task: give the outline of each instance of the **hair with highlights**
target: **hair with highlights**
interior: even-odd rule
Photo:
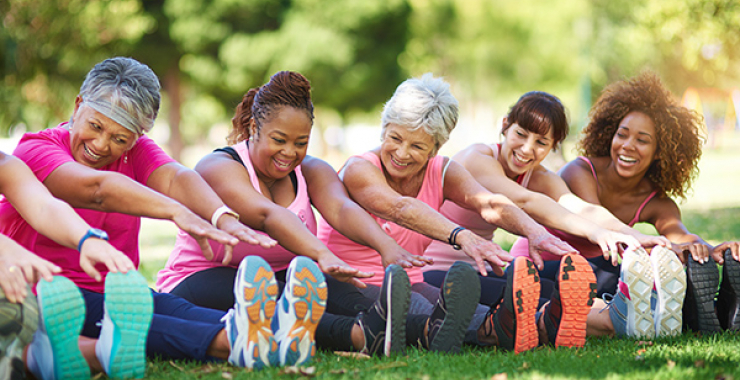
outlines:
[[[280,71],[272,76],[269,82],[258,88],[252,88],[244,96],[241,103],[236,107],[235,115],[232,119],[232,129],[227,138],[227,142],[232,145],[251,137],[253,126],[255,135],[259,135],[262,124],[271,120],[277,111],[286,106],[305,111],[313,123],[314,115],[314,109],[310,93],[311,87],[309,81],[302,75],[296,72],[286,71]]]
[[[553,147],[557,147],[566,137],[568,132],[568,123],[564,106],[558,98],[548,93],[539,91],[532,91],[524,94],[519,99],[510,109],[501,132],[503,135],[511,125],[516,124],[530,132],[545,135],[552,129],[553,134]]]
[[[584,155],[590,157],[609,157],[613,138],[622,119],[629,113],[636,111],[646,114],[653,122],[656,130],[657,149],[655,158],[645,176],[662,192],[668,196],[686,198],[687,193],[698,173],[698,162],[701,157],[703,138],[700,134],[704,119],[697,113],[679,105],[670,92],[666,89],[657,75],[651,72],[645,72],[635,77],[611,84],[604,89],[599,98],[589,112],[590,122],[582,132],[582,137],[578,145],[579,151]]]

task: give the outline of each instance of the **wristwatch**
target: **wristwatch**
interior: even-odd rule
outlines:
[[[85,241],[89,238],[96,238],[108,241],[109,239],[108,234],[104,231],[100,229],[94,228],[90,228],[87,232],[79,241],[77,248],[78,251],[81,251],[82,246]]]

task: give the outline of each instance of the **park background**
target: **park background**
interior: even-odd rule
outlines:
[[[316,117],[308,153],[323,158],[338,169],[349,155],[364,152],[380,142],[379,116],[383,104],[402,80],[428,72],[446,78],[460,103],[460,122],[440,154],[450,155],[474,142],[498,142],[501,118],[522,93],[533,90],[547,91],[560,97],[568,110],[571,132],[562,149],[552,154],[546,165],[554,170],[577,154],[573,147],[588,118],[588,109],[605,85],[649,69],[658,73],[677,100],[705,115],[705,144],[698,177],[687,200],[679,200],[688,228],[714,243],[738,238],[740,231],[737,215],[740,210],[740,122],[740,2],[729,0],[517,0],[0,0],[0,149],[11,153],[22,133],[51,127],[69,118],[83,77],[95,63],[112,56],[130,56],[150,66],[161,79],[163,99],[160,115],[150,135],[174,157],[190,168],[210,150],[224,145],[233,110],[248,89],[265,83],[276,70],[292,70],[302,72],[312,83]],[[469,371],[474,364],[453,365],[439,357],[431,364],[418,355],[412,360],[424,363],[421,369],[380,361],[360,370],[359,375],[393,376],[404,370],[406,377],[443,377],[446,373],[477,378],[503,373],[527,377],[704,377],[737,376],[738,354],[718,354],[716,340],[702,341],[698,348],[679,342],[689,352],[684,360],[659,347],[677,345],[674,341],[660,342],[646,354],[629,344],[615,355],[642,356],[641,371],[635,372],[611,363],[596,373],[604,364],[594,352],[604,352],[610,343],[590,340],[585,349],[547,358],[502,355],[500,369]],[[143,271],[151,280],[173,246],[175,227],[168,222],[144,220],[141,237]],[[181,376],[184,364],[155,363],[153,371],[166,379],[173,370]],[[740,352],[736,336],[722,337],[730,352]],[[353,372],[324,368],[324,374],[359,376],[357,367]],[[575,354],[581,361],[584,355],[595,364],[569,365]],[[505,248],[514,238],[499,232],[496,238]],[[197,377],[206,376],[195,367],[183,370]],[[701,356],[702,366],[690,357]]]

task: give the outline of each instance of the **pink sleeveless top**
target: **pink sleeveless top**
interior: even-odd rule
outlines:
[[[183,279],[196,272],[215,267],[222,266],[221,261],[223,259],[224,249],[223,245],[210,241],[211,246],[214,253],[214,258],[211,262],[205,259],[197,242],[188,234],[181,230],[178,233],[174,249],[169,258],[164,268],[158,272],[156,287],[160,292],[168,292],[175,288]],[[279,271],[287,268],[290,262],[296,255],[279,245],[267,249],[241,242],[234,247],[232,262],[228,265],[236,268],[244,257],[252,255],[258,255],[265,259],[271,266],[274,271]],[[297,192],[295,200],[286,208],[299,217],[309,231],[315,235],[317,230],[317,225],[308,194],[306,182],[299,165],[295,170],[297,181]],[[261,193],[258,180],[249,156],[248,149],[245,143],[240,143],[233,146],[241,159],[249,175],[252,186]],[[265,233],[258,231],[256,232],[266,235]]]
[[[568,243],[574,248],[579,251],[581,255],[587,258],[597,257],[603,255],[598,245],[593,244],[587,239],[569,234],[559,230],[547,228],[550,233]],[[524,238],[519,238],[513,245],[510,253],[515,256],[529,256],[528,240]],[[631,227],[639,221],[639,217],[641,212],[645,206],[658,192],[652,191],[645,199],[638,208],[635,214],[628,224]],[[595,169],[591,161],[587,157],[579,156],[578,158],[589,164],[592,174],[598,185],[598,180]],[[541,253],[543,260],[560,260],[560,256],[548,253]]]
[[[366,283],[381,286],[385,274],[380,255],[371,248],[357,243],[345,237],[330,226],[324,219],[320,218],[319,224],[318,237],[332,252],[349,265],[363,271],[374,272],[375,276],[362,280]],[[435,156],[428,161],[422,185],[416,198],[438,211],[444,199],[443,194],[443,170],[444,156]],[[432,239],[391,222],[370,214],[386,233],[393,238],[401,246],[412,254],[421,255]],[[419,267],[406,268],[411,284],[423,282],[423,275]],[[366,159],[382,170],[379,157],[370,151],[357,157]]]
[[[461,207],[450,201],[445,201],[441,207],[440,212],[451,221],[471,231],[488,240],[492,239],[497,226],[488,223],[483,219],[479,213]],[[455,250],[448,244],[444,242],[433,240],[423,254],[434,259],[434,264],[422,267],[423,271],[437,270],[446,271],[450,268],[455,261],[462,261],[470,263],[474,268],[478,268],[476,262],[461,250]],[[516,182],[527,189],[533,170],[531,169],[516,178]],[[501,145],[493,143],[490,147],[493,153],[493,157],[497,160]],[[486,264],[489,271],[491,270],[490,265]]]

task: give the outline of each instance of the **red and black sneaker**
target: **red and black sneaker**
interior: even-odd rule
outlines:
[[[596,280],[595,275],[588,261],[580,255],[567,254],[561,260],[555,288],[542,316],[544,320],[549,342],[556,347],[583,347],[586,339],[586,332],[587,318],[593,304],[593,299],[597,293]]]
[[[515,258],[508,273],[507,284],[502,296],[490,309],[487,316],[493,329],[487,332],[488,336],[495,331],[499,347],[519,353],[535,348],[539,340],[535,317],[540,294],[540,281],[537,269],[532,261],[525,257],[521,256]]]

